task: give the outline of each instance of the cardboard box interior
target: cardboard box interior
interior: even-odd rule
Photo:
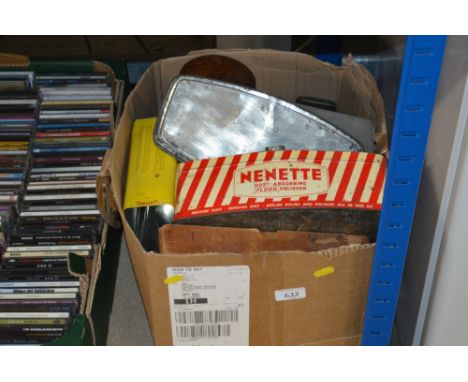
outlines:
[[[149,68],[127,100],[115,137],[113,149],[108,152],[98,182],[99,207],[108,222],[114,225],[118,224],[116,214],[120,215],[130,255],[151,328],[154,341],[158,345],[172,345],[172,338],[167,287],[164,283],[167,267],[195,265],[199,266],[248,265],[250,269],[250,345],[340,344],[358,344],[364,313],[374,248],[374,244],[354,245],[316,252],[267,252],[251,254],[215,253],[211,254],[167,255],[145,252],[125,219],[122,207],[132,126],[135,119],[156,116],[171,82],[178,74],[181,67],[195,55],[219,53],[227,55],[240,61],[250,68],[256,77],[257,89],[290,102],[301,96],[326,98],[336,102],[338,111],[374,120],[376,127],[376,152],[385,153],[387,145],[383,102],[372,76],[362,67],[355,64],[337,67],[316,60],[306,55],[265,50],[249,50],[217,51],[210,50],[192,53],[188,56],[167,59],[156,62]],[[293,301],[274,301],[274,290],[305,286],[307,293],[306,298]],[[332,267],[334,271],[325,277],[315,277],[314,272],[324,267]]]

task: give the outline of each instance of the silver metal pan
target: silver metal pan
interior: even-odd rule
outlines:
[[[163,104],[154,135],[155,143],[162,149],[175,157],[180,161],[184,161],[263,151],[269,147],[280,147],[285,149],[306,150],[364,151],[363,147],[358,141],[326,121],[292,104],[260,92],[237,85],[205,78],[188,76],[180,76],[174,80]]]

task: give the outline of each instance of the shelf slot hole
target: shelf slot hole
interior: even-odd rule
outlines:
[[[384,248],[387,249],[395,249],[399,247],[400,246],[396,243],[386,243],[385,245],[384,243]]]
[[[391,281],[383,280],[382,281],[378,281],[377,284],[379,286],[391,286],[392,284],[392,282]]]
[[[406,162],[404,163],[410,162],[414,162],[415,159],[414,156],[399,156],[398,159],[400,162]]]
[[[375,302],[380,304],[381,303],[389,303],[389,299],[385,298],[375,298],[374,302],[375,300]]]
[[[409,180],[405,179],[395,179],[393,182],[394,185],[397,186],[404,186],[409,185]]]
[[[414,131],[403,131],[402,134],[403,137],[410,138],[414,138],[418,137],[418,133]]]
[[[420,56],[432,56],[433,54],[433,49],[429,48],[416,48],[415,51],[415,55]]]
[[[406,107],[406,111],[409,112],[423,112],[424,108],[423,106],[419,105],[407,105]]]
[[[402,208],[406,206],[405,202],[391,202],[391,207],[396,208]]]
[[[428,85],[429,81],[430,80],[426,77],[414,77],[410,78],[410,84],[415,85]]]

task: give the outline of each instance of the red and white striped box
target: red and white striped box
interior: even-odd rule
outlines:
[[[215,214],[261,210],[311,208],[355,209],[379,211],[381,207],[386,173],[386,158],[378,154],[354,152],[291,150],[271,151],[192,161],[179,164],[177,174],[175,221]]]

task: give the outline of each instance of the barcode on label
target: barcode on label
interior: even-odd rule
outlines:
[[[176,334],[178,338],[187,339],[210,338],[228,337],[231,336],[231,325],[227,324],[220,324],[216,325],[200,325],[180,326],[176,326]]]
[[[234,322],[238,322],[239,318],[239,311],[236,309],[230,309],[228,310],[222,310],[200,311],[175,312],[175,322],[178,324],[196,324],[211,323]]]

